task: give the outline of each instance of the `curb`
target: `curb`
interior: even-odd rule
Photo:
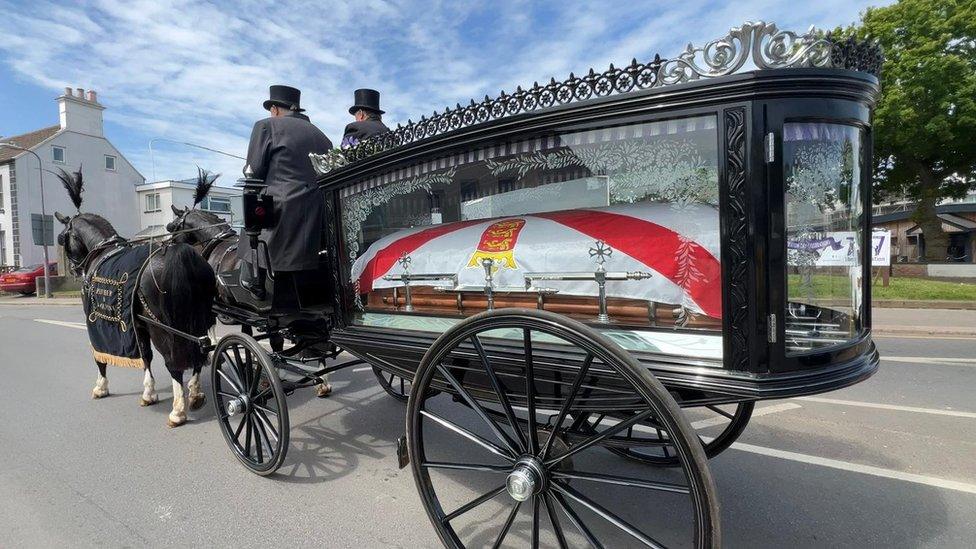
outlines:
[[[903,335],[922,335],[941,336],[964,337],[972,337],[976,338],[976,330],[971,329],[936,326],[882,326],[874,325],[871,330],[872,335],[877,335],[881,336],[886,335],[894,336]]]
[[[36,298],[20,298],[4,299],[0,298],[0,306],[82,306],[81,298],[54,298],[48,299]]]
[[[966,310],[976,310],[976,301],[952,300],[878,300],[872,299],[872,307],[883,308],[929,309]]]

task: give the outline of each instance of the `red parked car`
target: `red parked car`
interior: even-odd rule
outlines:
[[[20,293],[24,295],[29,295],[36,292],[36,279],[43,276],[43,264],[35,264],[16,270],[12,272],[0,275],[0,292]],[[57,276],[57,265],[54,263],[50,263],[49,276]]]

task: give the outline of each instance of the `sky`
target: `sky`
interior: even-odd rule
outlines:
[[[261,106],[271,84],[288,84],[302,89],[302,107],[335,144],[340,142],[355,88],[378,88],[388,126],[506,90],[594,69],[602,72],[608,65],[677,55],[689,42],[700,45],[747,21],[774,21],[782,29],[804,31],[811,25],[827,28],[854,23],[865,8],[888,0],[820,0],[813,2],[754,0],[711,2],[697,0],[604,2],[494,0],[485,2],[389,0],[291,2],[162,0],[0,1],[0,135],[15,135],[58,123],[56,99],[66,86],[96,90],[104,111],[106,136],[148,180],[194,178],[197,166],[225,174],[219,184],[230,185],[241,175],[242,161],[157,139],[150,156],[149,143],[153,138],[189,142],[243,156],[252,124],[267,115]]]

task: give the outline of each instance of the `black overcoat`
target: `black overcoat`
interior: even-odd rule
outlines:
[[[306,118],[297,113],[292,112],[283,116],[263,119],[254,124],[249,144],[245,172],[250,171],[255,178],[263,179],[268,186],[263,192],[274,197],[276,222],[274,228],[262,232],[261,239],[267,243],[271,259],[271,268],[275,271],[298,271],[318,268],[319,252],[322,248],[321,235],[325,220],[324,195],[316,183],[316,176],[308,153],[322,154],[333,148],[330,140]],[[241,238],[238,256],[243,260],[251,261],[248,238]],[[259,264],[267,269],[266,262],[259,256]]]
[[[361,140],[391,131],[381,120],[368,119],[361,121],[357,121],[350,123],[346,126],[341,144],[342,147],[349,147],[355,145]]]

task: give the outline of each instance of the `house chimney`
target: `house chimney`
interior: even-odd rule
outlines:
[[[59,109],[60,129],[100,137],[104,136],[103,125],[103,117],[102,112],[105,108],[97,102],[97,93],[93,90],[86,96],[84,88],[76,88],[73,94],[71,87],[66,87],[64,95],[57,98]]]

